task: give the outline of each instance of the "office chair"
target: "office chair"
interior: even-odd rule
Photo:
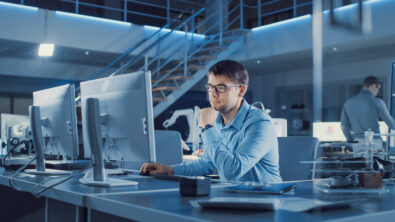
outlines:
[[[316,152],[319,142],[318,138],[310,137],[301,137],[296,136],[292,137],[278,137],[279,152],[279,156],[280,174],[284,181],[303,180],[312,179],[312,174],[311,170],[314,164],[299,163],[302,161],[314,160],[316,156]]]

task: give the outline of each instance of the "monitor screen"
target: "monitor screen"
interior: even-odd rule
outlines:
[[[45,140],[45,154],[62,155],[63,159],[78,159],[78,137],[76,116],[75,95],[75,90],[74,85],[67,84],[62,86],[56,87],[34,92],[33,95],[33,105],[40,107],[41,118],[43,123],[42,130],[42,135]]]
[[[346,139],[342,131],[340,122],[314,122],[313,125],[313,137],[317,138],[321,141],[327,142],[338,141],[346,141]],[[388,127],[385,122],[381,121],[379,123],[381,133],[388,133]],[[382,137],[384,143],[387,139],[387,137],[383,136]]]
[[[125,74],[89,81],[81,82],[81,100],[82,112],[86,111],[85,104],[87,98],[95,98],[99,99],[99,105],[102,124],[101,129],[103,141],[103,160],[120,161],[121,168],[140,169],[142,162],[152,161],[156,161],[155,152],[155,143],[153,117],[152,92],[150,72],[137,72],[135,73]],[[88,144],[86,120],[82,119],[84,144]],[[91,148],[84,145],[84,154],[87,159],[91,156]],[[83,112],[82,116],[86,116]]]

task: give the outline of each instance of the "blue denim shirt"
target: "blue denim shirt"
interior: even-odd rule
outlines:
[[[222,180],[235,181],[252,181],[270,183],[281,181],[279,166],[278,143],[275,128],[271,121],[270,116],[264,111],[251,106],[244,100],[240,109],[231,123],[224,126],[222,116],[219,114],[213,127],[202,132],[202,138],[204,146],[202,158],[193,162],[173,166],[175,175],[189,175],[193,176],[211,174],[216,170]]]

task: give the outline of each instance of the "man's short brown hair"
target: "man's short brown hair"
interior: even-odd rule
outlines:
[[[381,87],[382,83],[377,77],[373,76],[369,76],[365,78],[363,82],[363,86],[365,87],[369,87],[374,84],[379,85],[380,85]]]
[[[222,75],[226,76],[232,80],[232,82],[239,84],[248,85],[249,77],[249,75],[247,71],[244,67],[244,66],[237,62],[233,60],[222,60],[211,66],[208,72],[208,75],[212,74],[215,76]]]

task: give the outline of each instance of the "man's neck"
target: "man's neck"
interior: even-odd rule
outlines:
[[[226,125],[233,121],[234,118],[237,114],[240,109],[241,106],[243,102],[243,100],[241,100],[238,104],[238,105],[233,108],[233,109],[226,113],[221,113],[221,114],[223,118],[223,124]]]
[[[372,89],[371,91],[370,88],[367,87],[363,87],[363,89],[368,91],[373,95]]]

